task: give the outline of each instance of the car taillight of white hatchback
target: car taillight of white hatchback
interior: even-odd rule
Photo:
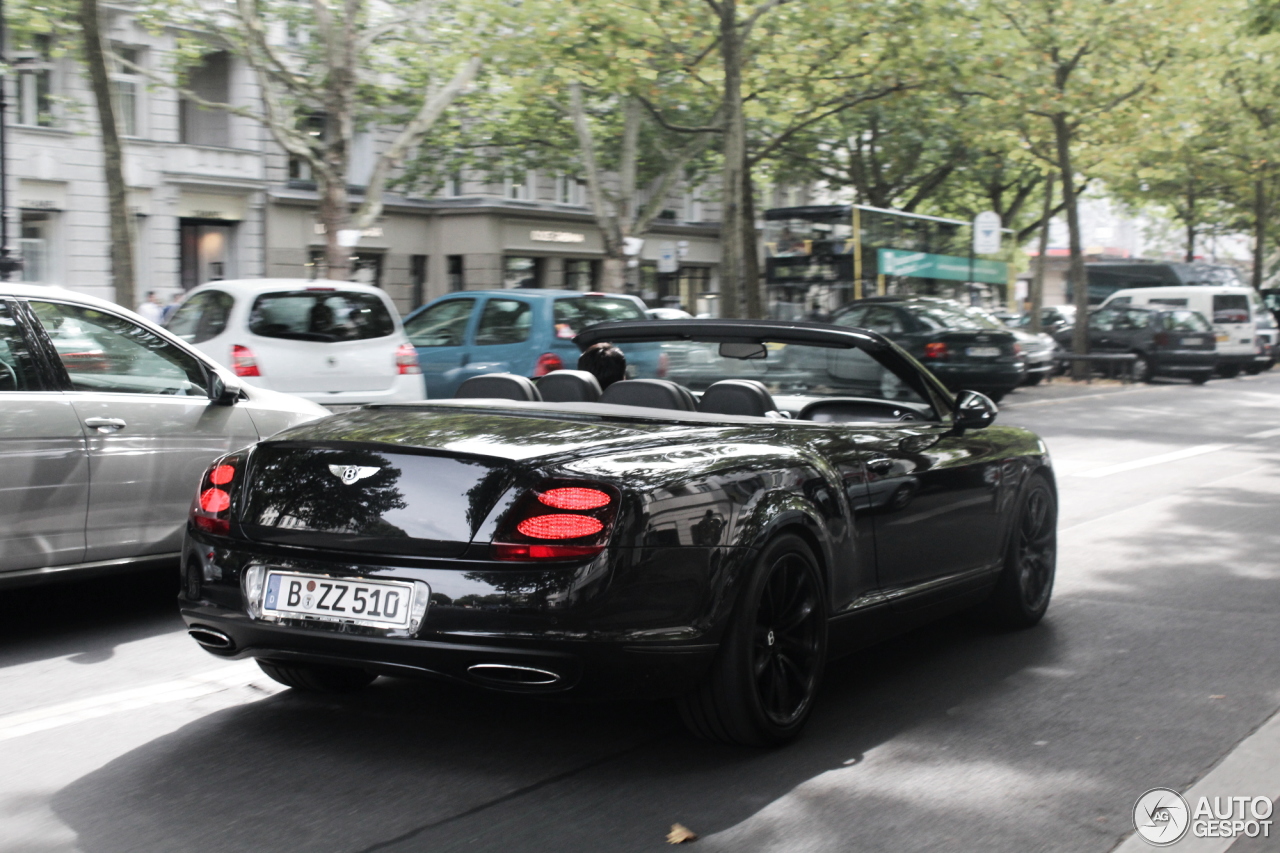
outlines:
[[[408,344],[402,344],[397,349],[395,355],[395,361],[398,375],[417,375],[422,373],[414,347]]]

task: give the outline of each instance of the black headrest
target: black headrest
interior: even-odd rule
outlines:
[[[696,411],[691,393],[674,382],[657,379],[637,379],[615,382],[605,389],[598,402],[617,405],[638,406],[686,411]]]
[[[454,399],[463,399],[486,398],[536,402],[542,399],[537,389],[531,380],[525,377],[512,374],[493,373],[474,376],[463,382],[454,395]]]
[[[768,413],[776,410],[776,404],[763,384],[755,380],[729,379],[719,381],[709,386],[702,396],[697,410],[704,413],[764,417]]]
[[[602,392],[597,378],[591,372],[566,369],[554,371],[540,378],[537,382],[537,389],[544,402],[584,402],[593,403],[598,401]]]

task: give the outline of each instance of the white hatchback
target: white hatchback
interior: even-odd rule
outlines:
[[[424,400],[425,387],[414,349],[405,334],[397,311],[384,291],[371,286],[339,281],[287,279],[257,279],[210,282],[193,289],[165,323],[169,330],[252,384],[297,395],[328,406]]]

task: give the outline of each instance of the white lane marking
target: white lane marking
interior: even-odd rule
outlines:
[[[1280,436],[1280,428],[1275,428],[1247,435],[1246,438],[1261,439]]]
[[[1099,478],[1123,472],[1193,457],[1219,451],[1234,446],[1230,444],[1209,444],[1190,447],[1180,450],[1134,460],[1127,462],[1083,472],[1079,472],[1074,476],[1092,478]]]
[[[1206,775],[1182,795],[1194,812],[1201,797],[1264,796],[1273,800],[1280,796],[1280,712],[1270,718],[1257,730],[1238,744]],[[1184,853],[1225,853],[1238,838],[1199,838],[1189,833],[1171,848]],[[1113,853],[1136,853],[1152,850],[1135,832],[1116,848]],[[1273,824],[1271,838],[1275,838],[1275,828]]]
[[[159,704],[196,698],[247,684],[263,675],[258,667],[250,662],[246,665],[226,666],[184,678],[95,696],[42,708],[0,716],[0,741],[6,740],[125,711],[131,711]]]

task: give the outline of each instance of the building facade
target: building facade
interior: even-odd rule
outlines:
[[[268,277],[314,278],[325,238],[316,216],[317,195],[304,169],[277,146],[267,130],[253,119],[199,107],[123,65],[112,76],[125,152],[125,175],[133,218],[139,300],[152,290],[164,302],[201,283],[220,279]],[[604,255],[602,235],[588,209],[583,186],[573,178],[530,172],[525,181],[487,180],[481,175],[460,176],[441,197],[419,198],[388,195],[380,222],[365,231],[355,252],[354,279],[384,287],[403,313],[454,290],[514,287],[597,289]],[[13,51],[16,72],[8,77],[10,244],[24,260],[23,281],[63,286],[113,300],[106,184],[93,98],[81,65],[39,38],[30,50]],[[680,189],[653,227],[629,274],[629,288],[652,304],[677,304],[695,313],[716,314],[720,252],[716,206]],[[260,97],[250,69],[229,53],[214,53],[191,76],[189,87],[206,100],[253,107]],[[110,12],[105,32],[116,52],[138,66],[160,72],[175,44],[169,36],[148,31],[123,12]],[[360,201],[360,183],[372,170],[378,138],[364,133],[354,141],[351,173],[353,201]]]

